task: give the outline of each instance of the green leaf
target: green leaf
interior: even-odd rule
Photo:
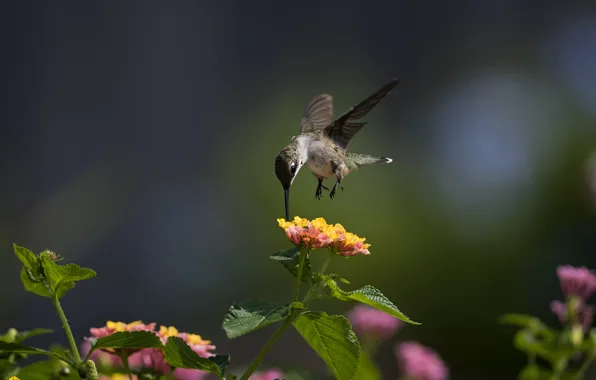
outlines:
[[[94,341],[88,354],[85,360],[87,360],[91,354],[93,352],[99,349],[105,349],[109,348],[114,349],[130,349],[153,348],[162,348],[163,346],[160,339],[154,332],[148,331],[124,331],[122,332],[117,332]]]
[[[41,354],[51,356],[55,354],[49,351],[33,347],[23,345],[15,343],[0,342],[0,355],[11,352],[15,353],[28,354]]]
[[[382,378],[381,374],[377,366],[373,363],[371,359],[367,353],[361,350],[360,356],[360,360],[356,374],[353,380],[381,380]]]
[[[226,333],[228,338],[232,339],[280,321],[284,319],[289,314],[289,308],[287,305],[283,306],[276,305],[261,301],[248,301],[231,306],[228,312],[224,318],[222,326]]]
[[[55,263],[49,255],[42,255],[40,257],[47,282],[50,287],[58,296],[60,298],[65,295],[67,291],[71,289],[75,286],[75,282],[89,279],[96,276],[96,272],[88,268],[83,268],[73,263],[62,265]]]
[[[533,335],[531,331],[523,329],[517,332],[514,339],[514,346],[521,351],[539,356],[549,361],[551,361],[553,357],[548,344],[538,339]]]
[[[14,252],[17,257],[23,264],[27,268],[35,273],[38,273],[39,267],[38,259],[36,255],[31,251],[24,247],[19,246],[13,243],[13,248]]]
[[[411,320],[396,307],[390,300],[385,297],[381,291],[370,285],[366,285],[358,289],[350,291],[345,291],[340,288],[339,287],[333,278],[328,278],[327,283],[331,296],[342,301],[357,301],[382,311],[395,317],[405,322],[416,325],[420,325],[420,323]]]
[[[80,379],[80,378],[76,371],[63,364],[62,365],[56,362],[50,361],[40,361],[21,368],[17,376],[21,379],[34,380],[46,380],[50,379],[71,380]]]
[[[270,258],[281,263],[295,278],[298,274],[298,270],[300,253],[300,247],[293,247],[288,249],[280,251],[270,256]],[[309,257],[307,256],[305,259],[301,281],[304,282],[308,282],[313,280],[314,278]]]
[[[187,368],[200,370],[217,374],[220,379],[224,379],[223,373],[219,365],[222,362],[218,363],[206,358],[202,358],[187,345],[184,340],[178,337],[170,337],[167,341],[164,349],[165,359],[172,367],[181,368]]]
[[[14,342],[16,343],[20,343],[30,338],[35,336],[53,333],[53,329],[38,328],[36,329],[26,331],[18,332],[17,336]]]
[[[21,270],[20,277],[24,287],[26,291],[39,295],[39,296],[51,298],[52,296],[50,291],[44,282],[34,282],[31,278],[27,273],[27,268],[23,267]]]
[[[351,327],[349,321],[343,316],[330,316],[323,312],[314,312],[306,312],[297,317],[293,324],[300,334],[327,364],[331,369],[333,373],[338,380],[349,380],[353,379],[357,371],[360,355],[360,346],[357,338]]]

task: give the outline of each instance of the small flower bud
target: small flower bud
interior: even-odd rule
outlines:
[[[99,378],[98,372],[94,362],[92,360],[88,360],[82,364],[79,368],[78,370],[79,374],[82,379],[91,380],[98,380]]]
[[[7,342],[14,342],[15,338],[16,339],[18,332],[17,330],[13,328],[9,328],[7,331],[6,335],[5,333],[5,338]]]

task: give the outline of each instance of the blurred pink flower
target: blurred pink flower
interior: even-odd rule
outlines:
[[[596,291],[596,275],[587,268],[583,267],[576,268],[569,265],[559,266],[556,271],[560,281],[563,294],[568,297],[573,296],[586,300]]]
[[[283,379],[285,375],[282,371],[276,368],[272,368],[267,370],[254,373],[252,376],[250,376],[249,380],[270,380]]]
[[[402,321],[382,311],[373,308],[369,306],[360,304],[354,307],[347,315],[348,318],[353,327],[354,331],[361,335],[369,336],[376,339],[387,339],[394,335],[397,330],[403,325]]]
[[[433,350],[416,342],[405,342],[396,346],[395,352],[399,361],[402,374],[408,377],[418,380],[446,380],[449,376],[449,371],[439,355]]]
[[[577,309],[576,311],[577,321],[583,328],[584,333],[588,331],[592,326],[594,314],[594,306],[590,305],[586,305],[581,299],[578,303]],[[552,301],[550,306],[552,311],[558,318],[561,324],[566,324],[568,320],[568,313],[567,306],[565,303],[558,301]]]
[[[89,329],[93,338],[100,338],[121,331],[137,331],[141,330],[150,331],[156,334],[164,345],[169,337],[174,336],[183,339],[200,357],[208,357],[213,355],[212,351],[215,347],[210,341],[204,340],[198,335],[185,333],[181,333],[174,327],[160,326],[159,331],[155,331],[156,323],[144,324],[140,321],[136,321],[129,324],[117,322],[108,321],[105,327]],[[151,368],[163,374],[170,373],[170,367],[165,360],[162,350],[157,348],[145,348],[134,352],[129,358],[129,365],[132,369],[145,368]],[[106,366],[117,367],[122,367],[122,362],[119,357],[111,353],[111,350],[97,350],[90,357]],[[207,376],[207,372],[191,369],[176,368],[174,372],[174,379],[179,380],[200,380]],[[81,348],[85,356],[91,347],[87,337]]]

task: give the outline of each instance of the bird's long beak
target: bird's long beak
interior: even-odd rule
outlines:
[[[286,188],[288,189],[284,189],[285,207],[285,209],[286,221],[290,221],[289,214],[289,202],[290,192],[290,188]]]

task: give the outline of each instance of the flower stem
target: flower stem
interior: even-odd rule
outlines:
[[[260,351],[257,356],[239,379],[240,380],[248,380],[249,378],[260,365],[268,353],[283,334],[291,324],[295,318],[299,315],[300,310],[291,310],[291,311],[282,324],[268,340]],[[299,264],[293,295],[292,302],[297,302],[299,295],[300,287],[302,280],[303,269],[306,258],[309,252],[309,248],[301,247],[300,253]]]
[[[285,331],[291,324],[295,317],[295,313],[291,312],[289,316],[285,319],[283,323],[275,332],[269,339],[248,368],[240,378],[239,380],[248,380],[253,373],[259,366],[265,357],[274,345],[279,339]]]
[[[128,362],[129,355],[125,354],[124,354],[120,356],[121,360],[122,360],[124,369],[128,376],[129,380],[133,380],[132,374],[130,370],[129,361]]]
[[[62,326],[65,332],[73,355],[75,360],[76,368],[81,362],[80,355],[71,330],[65,315],[58,298],[57,295],[53,295],[52,300],[62,324]]]
[[[565,370],[567,366],[567,359],[560,359],[554,364],[553,373],[551,377],[549,378],[552,380],[559,380],[565,371]]]
[[[309,252],[309,249],[305,247],[301,247],[300,250],[299,265],[297,273],[297,276],[294,288],[293,299],[292,297],[292,302],[297,302],[299,295],[300,288],[302,280],[303,269],[305,260]]]
[[[327,258],[324,262],[322,266],[321,265],[320,273],[323,274],[326,270],[330,262],[334,255],[333,253],[330,253]]]

